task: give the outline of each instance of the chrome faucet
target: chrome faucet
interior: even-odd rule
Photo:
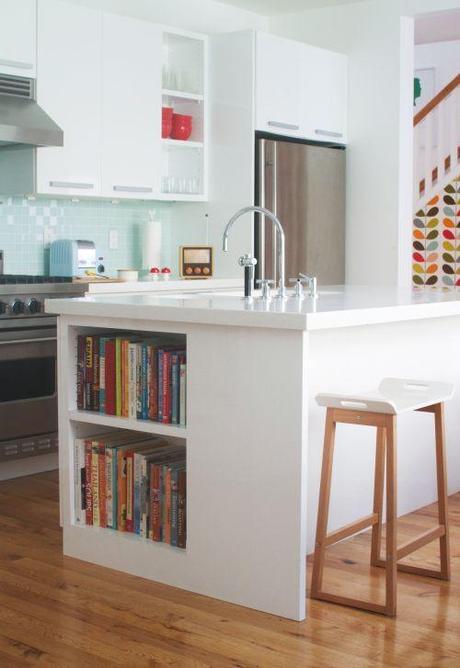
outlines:
[[[275,214],[269,210],[259,206],[250,206],[239,209],[230,219],[225,228],[223,236],[223,251],[228,252],[228,238],[230,230],[233,225],[238,218],[247,213],[257,212],[270,218],[276,228],[278,241],[274,270],[274,276],[276,273],[276,263],[278,266],[278,297],[285,297],[286,293],[285,280],[285,235],[281,223]]]

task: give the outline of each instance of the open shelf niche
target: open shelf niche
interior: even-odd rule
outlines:
[[[162,73],[163,79],[162,106],[174,108],[174,113],[192,116],[192,132],[190,138],[184,141],[167,138],[162,140],[161,181],[160,186],[162,200],[205,200],[207,195],[207,42],[205,37],[171,32],[163,32],[163,54]]]
[[[168,423],[131,416],[111,415],[101,412],[102,404],[101,391],[107,393],[106,380],[116,376],[107,373],[107,341],[129,341],[132,345],[130,358],[128,345],[123,349],[120,342],[116,366],[129,365],[127,369],[120,371],[116,381],[125,378],[123,388],[126,403],[141,375],[148,371],[150,380],[158,379],[164,383],[164,390],[158,385],[156,391],[168,395],[171,402],[176,397],[177,421],[182,410],[185,423],[186,335],[178,333],[105,329],[92,327],[72,328],[69,343],[72,354],[68,392],[69,402],[66,412],[60,408],[66,427],[60,430],[61,446],[67,441],[69,458],[70,520],[72,527],[93,536],[97,534],[106,546],[124,543],[146,544],[148,550],[169,549],[180,553],[186,551],[186,443],[187,431],[185,425]],[[97,384],[92,391],[99,394],[99,410],[82,408],[80,383]],[[172,366],[166,360],[183,361],[183,393],[179,394],[180,385],[173,386]],[[148,397],[143,399],[141,381],[134,399],[148,402]],[[161,359],[169,375],[162,377],[160,370]],[[156,372],[151,374],[152,366],[155,358],[157,362]],[[153,479],[155,465],[158,479],[155,485]],[[143,385],[150,392],[153,387],[147,382]],[[83,378],[81,354],[83,349],[84,353]],[[125,384],[131,381],[131,387],[127,389]],[[178,370],[175,380],[180,381]]]

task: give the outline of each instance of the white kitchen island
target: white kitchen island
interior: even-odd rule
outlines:
[[[236,294],[157,296],[145,294],[94,296],[70,300],[48,300],[46,310],[59,315],[58,332],[61,511],[64,534],[64,553],[73,557],[299,621],[305,618],[306,554],[312,551],[325,413],[313,401],[317,391],[353,392],[374,387],[386,376],[459,381],[460,359],[456,353],[460,336],[460,292],[353,287],[325,288],[316,300],[291,298],[266,303],[256,299],[250,304]],[[73,501],[73,439],[109,427],[126,428],[184,439],[187,452],[187,549],[181,550],[122,532],[75,525]],[[187,339],[187,424],[185,428],[76,410],[76,334],[109,330],[182,333]],[[375,437],[372,430],[342,424],[338,429],[330,529],[370,513]],[[435,500],[433,425],[428,414],[403,415],[399,422],[399,515]],[[460,400],[456,394],[446,410],[449,492],[460,490]]]

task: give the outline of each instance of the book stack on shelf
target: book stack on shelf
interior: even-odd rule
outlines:
[[[116,334],[79,335],[77,341],[77,409],[95,411],[107,415],[153,421],[169,424],[185,426],[186,420],[186,362],[185,339],[182,335],[160,335],[144,338],[127,334]]]
[[[163,438],[152,438],[133,431],[121,430],[75,439],[74,456],[75,524],[100,527],[136,534],[144,538],[182,548],[186,548],[186,458],[184,445],[169,442]]]

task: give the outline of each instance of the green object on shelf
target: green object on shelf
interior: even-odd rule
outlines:
[[[414,77],[414,101],[413,103],[415,107],[417,99],[421,97],[422,91],[421,81],[419,77]]]

